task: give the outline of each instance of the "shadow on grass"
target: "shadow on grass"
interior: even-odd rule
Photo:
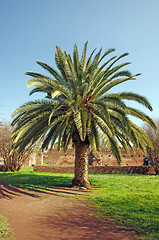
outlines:
[[[63,196],[67,197],[79,195],[84,195],[91,191],[89,191],[85,189],[80,189],[72,188],[71,185],[72,179],[72,175],[70,174],[60,174],[40,173],[33,173],[35,172],[27,173],[23,173],[17,172],[19,173],[1,173],[0,176],[0,198],[4,198],[11,199],[22,194],[27,195],[33,197],[38,197],[38,195],[27,191],[24,189],[35,191],[38,193],[43,193],[47,194]]]
[[[4,198],[8,199],[12,199],[13,197],[23,195],[27,195],[32,197],[36,197],[37,199],[38,195],[37,194],[29,193],[29,192],[22,189],[19,189],[19,188],[8,185],[9,184],[0,183],[0,199]]]

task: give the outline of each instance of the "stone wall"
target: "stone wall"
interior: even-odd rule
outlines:
[[[50,153],[48,152],[44,152],[43,155],[43,162],[48,163],[48,165],[53,166],[64,166],[62,167],[69,166],[74,166],[75,157],[75,153],[73,148],[70,147],[66,153],[63,152],[63,150],[59,151],[58,152],[57,145],[55,145],[54,149],[52,149]],[[103,148],[100,153],[95,154],[95,157],[94,155],[90,153],[89,156],[89,165],[96,166],[118,166],[118,164],[115,158],[112,154],[107,148]],[[121,148],[121,152],[122,158],[121,166],[142,166],[143,164],[143,157],[142,153],[138,150],[135,151],[135,154],[131,149],[130,154],[126,154],[124,150],[124,149]]]
[[[127,174],[153,174],[151,175],[155,174],[154,168],[151,166],[89,166],[89,173],[96,173],[113,174],[122,174],[120,173]],[[74,173],[74,167],[61,167],[45,166],[35,165],[33,169],[35,170],[33,171],[39,172],[43,171],[44,172],[61,173]]]
[[[44,172],[59,173],[74,173],[74,167],[57,167],[49,166],[41,165],[43,166],[38,165],[34,165],[33,168],[34,171],[37,172]]]
[[[74,149],[68,149],[67,153],[64,153],[63,150],[59,151],[56,149],[52,149],[51,152],[44,152],[43,155],[43,162],[48,163],[48,165],[55,166],[70,166],[74,165],[74,161],[75,157]]]
[[[138,150],[135,151],[135,154],[131,149],[130,154],[125,153],[124,149],[121,148],[121,156],[122,160],[121,162],[121,166],[142,166],[143,164],[143,157],[142,153]],[[108,149],[104,148],[103,148],[100,155],[101,155],[101,164],[99,165],[108,166],[118,166],[118,164],[113,154]],[[98,161],[96,164],[96,157],[93,165],[98,165]]]

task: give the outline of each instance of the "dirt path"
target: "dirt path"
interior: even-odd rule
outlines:
[[[85,239],[94,240],[102,239],[111,240],[134,240],[133,233],[119,226],[112,224],[106,220],[101,220],[94,216],[93,209],[85,203],[76,199],[69,199],[77,194],[83,194],[83,191],[76,191],[65,187],[53,188],[51,194],[28,191],[18,188],[6,185],[0,184],[0,214],[6,217],[11,224],[16,240],[76,240],[80,239],[85,240]]]

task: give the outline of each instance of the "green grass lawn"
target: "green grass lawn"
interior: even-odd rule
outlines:
[[[113,174],[107,175],[101,174],[103,175],[95,175],[89,176],[93,184],[100,186],[100,188],[94,191],[92,195],[89,198],[93,204],[95,204],[101,213],[114,219],[118,220],[119,224],[123,224],[127,226],[131,229],[137,231],[141,237],[140,239],[159,239],[159,176],[143,175],[137,175]]]
[[[98,213],[108,216],[112,219],[118,221],[118,223],[126,226],[133,230],[137,231],[141,239],[145,239],[150,240],[159,239],[159,176],[143,175],[136,175],[131,174],[127,175],[121,174],[90,174],[90,179],[92,184],[100,187],[92,191],[86,198],[97,207]],[[0,173],[0,181],[10,184],[14,186],[18,186],[29,189],[37,190],[45,190],[48,186],[55,185],[63,185],[70,184],[74,174],[56,174],[40,172],[33,172],[31,168],[23,168],[20,172],[16,173]]]

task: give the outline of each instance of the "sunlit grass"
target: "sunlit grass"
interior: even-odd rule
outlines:
[[[140,239],[146,239],[148,240],[159,239],[159,176],[144,175],[108,174],[89,174],[92,185],[100,186],[97,189],[92,191],[92,193],[87,196],[87,199],[97,207],[98,212],[115,220],[120,224],[122,224],[139,233]],[[56,174],[45,172],[33,172],[32,168],[23,168],[20,172],[16,173],[0,173],[0,180],[11,185],[16,186],[22,187],[28,189],[37,190],[45,190],[49,186],[62,185],[66,185],[71,184],[73,174],[62,174],[58,173]]]
[[[100,186],[97,190],[93,191],[93,195],[89,196],[90,201],[97,206],[98,210],[103,214],[112,218],[116,219],[120,223],[125,225],[136,231],[141,235],[142,239],[159,239],[159,176],[141,175],[134,175],[116,174],[108,175],[100,174],[102,175],[96,174],[98,175],[91,175],[90,178],[93,184]]]

